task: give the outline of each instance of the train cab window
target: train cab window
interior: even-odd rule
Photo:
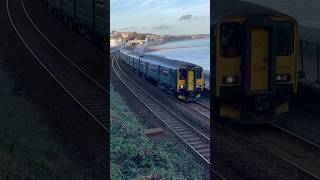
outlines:
[[[100,0],[97,0],[96,3],[96,4],[98,7],[102,7],[103,9],[104,5],[104,2]]]
[[[188,73],[186,69],[180,69],[179,74],[179,78],[180,80],[184,80],[188,78],[187,77]]]
[[[240,55],[240,51],[241,35],[241,25],[238,23],[233,22],[229,22],[227,23],[223,23],[221,26],[221,54],[222,56],[227,58],[236,57]]]
[[[284,56],[289,55],[292,53],[293,47],[293,27],[292,23],[288,22],[279,22],[277,28],[277,54],[280,56]]]
[[[197,69],[196,72],[196,79],[201,79],[202,77],[202,70],[201,69]]]
[[[169,77],[169,70],[165,69],[162,69],[162,75],[165,77]]]

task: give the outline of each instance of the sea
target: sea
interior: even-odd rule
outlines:
[[[173,59],[192,63],[196,64],[204,68],[204,70],[210,71],[210,40],[211,39],[208,38],[204,39],[197,39],[185,40],[170,42],[157,46],[157,47],[162,48],[164,49],[160,50],[147,53],[168,58],[169,59]],[[170,49],[165,49],[168,48]]]

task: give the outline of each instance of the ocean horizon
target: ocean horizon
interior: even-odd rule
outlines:
[[[146,54],[150,54],[165,57],[169,59],[179,60],[196,64],[204,68],[204,70],[210,71],[210,40],[211,39],[208,38],[204,39],[198,39],[184,40],[165,43],[156,47],[160,48],[159,49],[163,48],[162,50],[154,51],[152,51]]]

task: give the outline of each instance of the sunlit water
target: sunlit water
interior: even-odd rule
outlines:
[[[201,39],[187,40],[172,42],[166,43],[159,46],[157,47],[164,48],[174,48],[172,49],[167,49],[156,51],[150,52],[147,54],[152,54],[165,57],[171,59],[172,59],[193,63],[199,65],[204,68],[204,69],[209,71],[210,69],[210,39],[208,38],[206,39]],[[178,48],[180,47],[185,47],[183,48]]]

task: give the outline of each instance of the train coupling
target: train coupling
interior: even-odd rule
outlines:
[[[255,97],[254,98],[253,107],[254,111],[263,112],[269,111],[270,109],[270,103],[268,99],[268,97],[264,96],[257,96]]]

